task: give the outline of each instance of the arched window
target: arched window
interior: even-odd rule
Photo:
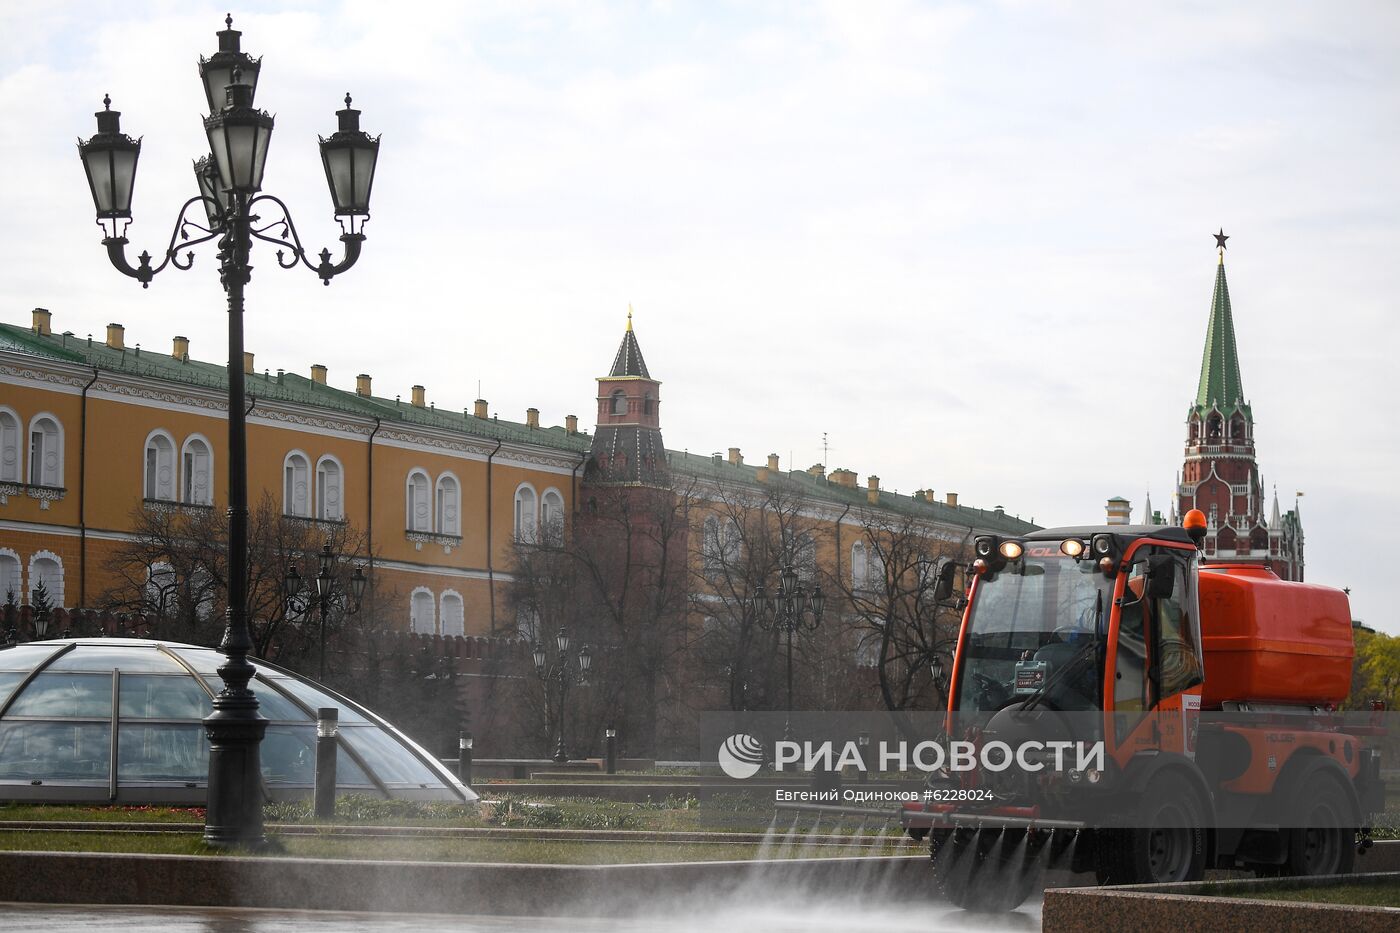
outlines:
[[[306,455],[298,451],[293,451],[287,455],[284,461],[284,514],[289,516],[310,517],[311,513],[310,464]]]
[[[182,501],[188,504],[203,505],[212,505],[212,454],[208,442],[200,436],[192,436],[186,439],[182,455]]]
[[[743,533],[736,519],[731,518],[724,523],[721,554],[727,567],[736,567],[742,559],[743,541]]]
[[[175,443],[167,432],[157,430],[147,437],[145,448],[144,498],[148,500],[174,501],[175,497],[176,483],[175,460]]]
[[[525,543],[535,543],[537,539],[536,535],[537,523],[537,496],[535,491],[529,484],[522,484],[515,493],[514,508],[514,532],[516,540]]]
[[[334,457],[328,455],[322,457],[317,464],[316,503],[318,519],[329,521],[339,521],[344,517],[342,501],[342,467]]]
[[[419,468],[411,471],[407,479],[406,498],[406,527],[409,531],[430,532],[432,528],[432,509],[430,491],[431,485],[427,473]]]
[[[850,560],[851,568],[851,579],[852,589],[858,591],[864,590],[868,584],[869,574],[866,545],[863,540],[857,540],[852,544]]]
[[[20,483],[22,478],[21,441],[21,432],[20,421],[16,413],[10,409],[0,408],[0,482]]]
[[[461,636],[465,635],[464,620],[464,604],[461,596],[454,591],[448,590],[443,595],[441,601],[441,633],[445,636]]]
[[[61,559],[50,551],[40,551],[32,557],[29,564],[29,597],[27,601],[32,605],[34,593],[41,582],[44,586],[51,606],[55,608],[64,606],[64,574]]]
[[[627,401],[623,390],[617,388],[611,395],[611,414],[616,415],[623,415],[627,414]]]
[[[460,536],[460,494],[458,481],[453,475],[446,473],[438,477],[436,495],[436,527],[439,534]]]
[[[802,582],[810,584],[815,580],[817,572],[817,562],[816,545],[812,536],[805,532],[798,535],[793,550],[794,568]]]
[[[564,506],[561,494],[556,490],[551,488],[545,491],[541,500],[541,522],[544,542],[551,545],[558,546],[563,545],[564,533]]]
[[[436,633],[434,599],[432,594],[427,588],[417,588],[411,593],[410,616],[410,628],[412,632],[431,635]]]
[[[22,585],[22,566],[17,553],[9,549],[0,549],[0,606],[10,602],[12,596],[16,604],[24,602],[24,591]]]
[[[61,427],[57,419],[50,415],[37,415],[30,423],[29,484],[38,486],[61,487],[63,483],[63,440]]]

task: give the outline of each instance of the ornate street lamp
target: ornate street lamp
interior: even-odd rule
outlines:
[[[339,608],[344,615],[356,615],[360,610],[368,580],[360,567],[355,568],[345,588],[338,586],[334,568],[339,559],[333,551],[330,541],[325,541],[318,556],[318,571],[314,579],[314,593],[303,593],[304,579],[295,562],[289,563],[284,580],[286,598],[290,609],[298,615],[307,611],[314,604],[319,612],[319,682],[325,682],[326,624],[330,608]]]
[[[146,286],[169,265],[185,271],[193,265],[192,247],[217,238],[220,277],[228,305],[229,538],[227,624],[220,648],[228,660],[218,669],[224,684],[205,723],[210,744],[208,802],[204,840],[215,847],[264,845],[259,744],[267,727],[249,684],[255,670],[246,658],[253,647],[247,616],[248,507],[243,323],[244,289],[252,273],[249,257],[254,238],[278,245],[277,260],[282,269],[304,264],[325,282],[350,268],[360,255],[371,184],[378,151],[378,139],[338,143],[339,133],[322,142],[323,161],[347,146],[352,153],[351,204],[333,181],[330,190],[337,217],[347,202],[355,209],[349,230],[341,220],[344,256],[333,265],[329,250],[322,250],[315,265],[309,260],[284,202],[260,191],[274,120],[253,105],[261,63],[243,52],[229,16],[215,55],[200,59],[199,73],[211,114],[203,120],[210,152],[195,163],[197,194],[182,206],[160,263],[153,267],[150,252],[142,252],[135,267],[125,257],[139,142],[123,134],[109,97],[98,114],[98,134],[78,145],[109,259],[117,270]],[[266,223],[254,209],[260,206],[278,215]],[[187,215],[195,204],[200,205],[205,224]],[[355,215],[361,218],[358,232],[353,226]]]
[[[783,632],[786,638],[786,679],[787,709],[789,716],[793,706],[793,634],[800,630],[814,631],[819,627],[824,610],[825,598],[818,584],[809,594],[801,583],[798,575],[791,565],[786,565],[779,575],[779,589],[776,594],[768,594],[761,582],[756,588],[752,600],[758,621],[764,628],[775,628]],[[790,717],[785,724],[785,737],[790,737]]]
[[[544,683],[547,719],[554,712],[550,699],[550,682],[557,683],[558,712],[553,717],[557,738],[555,754],[552,759],[561,764],[570,760],[565,747],[564,726],[564,716],[569,688],[574,685],[588,686],[592,662],[592,651],[587,643],[581,646],[575,659],[569,652],[571,641],[565,628],[561,626],[555,638],[557,654],[553,663],[549,661],[544,643],[538,640],[535,644],[532,655],[538,677]]]

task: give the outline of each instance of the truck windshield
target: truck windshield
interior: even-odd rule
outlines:
[[[997,710],[1034,696],[1038,705],[1054,709],[1083,711],[1100,709],[1102,645],[1108,625],[1114,583],[1090,560],[1077,561],[1060,554],[1058,542],[1037,542],[1027,546],[1023,558],[1008,563],[1000,572],[979,578],[972,605],[956,708],[971,711]]]

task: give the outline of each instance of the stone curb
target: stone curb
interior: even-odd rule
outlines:
[[[1389,883],[1400,881],[1400,873],[1388,872],[1291,879],[1245,879],[1158,885],[1050,889],[1045,892],[1042,914],[1042,933],[1131,930],[1146,933],[1178,933],[1182,930],[1223,930],[1268,933],[1315,933],[1319,930],[1346,930],[1350,933],[1390,933],[1400,927],[1400,908],[1270,900],[1199,893],[1205,888],[1236,892],[1253,888],[1288,887],[1292,888],[1327,887],[1348,884]]]
[[[865,897],[930,898],[925,856],[811,859],[761,862],[740,861],[577,866],[573,865],[370,861],[287,858],[31,852],[0,852],[0,902],[264,908],[409,913],[498,914],[533,916],[614,916],[654,907],[663,899],[671,910],[702,909],[717,898],[746,897],[771,900],[775,889],[841,887]]]

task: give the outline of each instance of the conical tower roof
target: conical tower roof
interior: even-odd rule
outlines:
[[[1245,404],[1239,367],[1236,339],[1222,250],[1220,255],[1194,408],[1199,415],[1214,407],[1227,416],[1238,409],[1250,417],[1249,406]]]
[[[626,330],[609,374],[610,377],[621,377],[630,376],[651,379],[642,355],[632,327],[632,312],[629,306]]]

